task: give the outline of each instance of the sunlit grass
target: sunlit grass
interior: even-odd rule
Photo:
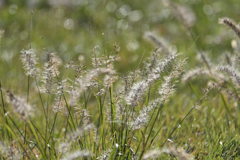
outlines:
[[[203,159],[233,159],[239,157],[239,98],[238,69],[239,37],[230,28],[218,23],[219,18],[228,17],[239,23],[239,4],[236,0],[226,1],[170,1],[135,2],[123,1],[89,1],[76,7],[39,7],[31,10],[18,2],[17,7],[12,4],[7,5],[0,10],[1,16],[0,24],[1,34],[0,80],[1,84],[1,101],[0,158],[5,159],[13,158],[22,159],[72,159],[76,158],[101,159],[139,159],[159,157],[163,159],[175,158],[184,159],[188,158]],[[37,66],[29,65],[31,60],[36,55],[37,59]],[[25,49],[27,53],[22,65],[20,58]],[[39,71],[27,72],[28,67],[37,67]],[[155,43],[149,37],[148,32],[157,37]],[[178,54],[173,60],[168,56]],[[196,19],[187,20],[189,16]],[[33,50],[29,50],[30,44]],[[167,43],[157,42],[159,40]]]

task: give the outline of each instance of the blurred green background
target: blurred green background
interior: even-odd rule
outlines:
[[[31,43],[33,48],[43,62],[46,58],[47,53],[53,52],[57,52],[64,62],[66,63],[72,60],[77,60],[79,56],[84,57],[87,66],[91,66],[91,58],[95,45],[97,53],[106,54],[114,54],[114,45],[118,44],[121,48],[119,53],[122,60],[117,65],[118,72],[122,73],[136,68],[141,58],[145,59],[148,54],[156,48],[150,41],[144,38],[144,34],[149,31],[168,42],[168,48],[172,51],[181,53],[189,58],[187,69],[192,69],[203,65],[197,58],[197,52],[196,48],[206,52],[212,61],[218,62],[221,57],[226,51],[231,52],[231,41],[237,37],[224,26],[218,24],[218,19],[222,17],[230,17],[238,22],[240,13],[240,3],[236,0],[221,0],[217,1],[213,0],[176,0],[172,2],[184,8],[186,17],[190,19],[192,36],[190,36],[189,32],[179,20],[175,14],[173,9],[160,0],[139,1],[135,0],[130,1],[126,0],[119,1],[101,0],[34,0],[25,1],[1,0],[0,19],[0,28],[3,33],[1,39],[1,61],[0,66],[1,78],[2,83],[8,86],[17,87],[22,87],[22,84],[16,82],[20,82],[24,80],[22,66],[19,59],[21,49],[29,49],[30,43],[30,35],[32,35]],[[32,19],[32,32],[31,29],[31,9],[34,13]],[[193,43],[196,39],[196,44]]]

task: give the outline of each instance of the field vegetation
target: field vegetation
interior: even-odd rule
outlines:
[[[148,159],[178,159],[182,160],[199,159],[238,159],[240,155],[239,124],[240,108],[240,28],[238,24],[240,12],[240,3],[236,0],[220,1],[208,0],[162,0],[140,1],[95,0],[63,1],[16,2],[9,0],[0,9],[0,143],[0,159]]]

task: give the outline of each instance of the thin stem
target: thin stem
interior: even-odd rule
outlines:
[[[35,129],[39,134],[44,141],[45,141],[45,139],[38,129],[37,128],[30,118],[29,119],[29,120]]]
[[[0,84],[0,88],[1,96],[2,106],[4,114],[4,118],[7,125],[8,125],[8,121],[6,117],[5,118],[6,113],[5,106],[3,98],[2,88],[1,85],[1,81]],[[7,131],[8,138],[10,138],[10,133]]]
[[[169,140],[172,135],[176,130],[179,126],[180,124],[181,126],[181,124],[187,117],[192,111],[195,107],[194,105],[185,116],[175,127],[173,130],[164,142],[162,143],[161,147],[163,147],[163,145],[167,142],[168,138]]]
[[[47,145],[48,141],[47,143],[48,137],[47,138],[48,134],[48,125],[49,119],[48,118],[49,104],[49,95],[50,97],[49,93],[47,99],[47,103],[46,116],[46,124],[45,128],[46,126],[45,131],[45,154],[47,150]]]
[[[161,110],[163,107],[164,103],[161,103],[160,107],[159,105],[158,111],[156,115],[152,125],[150,131],[148,135],[148,137],[145,143],[146,145],[148,141],[152,132],[157,119],[159,115]],[[143,150],[140,156],[140,160],[143,155],[145,150]]]
[[[30,83],[30,75],[28,75],[27,86],[27,102],[28,104],[29,97]],[[30,30],[30,47],[29,47],[31,50],[31,45],[32,31],[32,23],[33,11],[31,11],[31,16],[30,25],[31,23]],[[25,139],[26,141],[27,131],[26,133],[27,129],[27,124],[25,121],[24,134],[24,138],[25,136],[24,140],[24,144],[23,142],[24,146],[26,142]],[[29,54],[27,58],[29,59],[27,60],[30,60],[30,55]],[[25,155],[23,153],[23,159]],[[28,62],[31,63],[29,61]]]
[[[35,81],[39,95],[41,103],[42,108],[44,112],[45,120],[47,116],[46,113],[43,102],[42,98],[39,87],[36,77],[35,76]]]
[[[114,134],[114,123],[113,125],[114,117],[114,113],[113,102],[112,91],[112,87],[110,87],[109,90],[110,94],[111,108],[111,120],[112,128],[111,126],[112,130],[112,134]]]
[[[54,117],[54,119],[52,127],[50,132],[49,137],[47,142],[49,142],[54,128],[56,120],[58,113],[58,111],[57,111]],[[61,95],[59,99],[58,108],[59,108],[61,101],[61,97],[62,97]]]

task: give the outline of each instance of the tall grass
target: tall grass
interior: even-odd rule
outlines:
[[[169,55],[162,56],[158,49],[152,52],[148,60],[145,61],[145,66],[141,71],[139,69],[121,76],[118,76],[113,64],[120,59],[118,51],[109,56],[96,53],[94,48],[92,61],[93,67],[89,69],[84,67],[84,62],[72,61],[64,66],[75,74],[73,79],[61,74],[58,69],[61,64],[60,58],[54,53],[48,53],[47,62],[41,64],[38,60],[36,53],[33,49],[21,51],[21,58],[27,76],[31,76],[35,83],[36,90],[28,90],[29,96],[26,101],[10,91],[4,90],[2,94],[4,103],[4,95],[8,100],[8,104],[12,104],[14,113],[6,114],[5,108],[2,108],[2,114],[6,116],[5,124],[8,135],[17,141],[20,146],[15,148],[18,152],[14,152],[14,157],[21,157],[22,150],[24,153],[24,158],[36,158],[73,159],[77,157],[86,157],[107,159],[126,158],[137,159],[142,157],[146,150],[150,149],[155,139],[162,127],[156,125],[161,111],[175,91],[175,87],[183,70],[187,58],[179,58],[180,54],[172,53]],[[31,105],[31,97],[37,91],[39,103],[35,106]],[[25,131],[21,126],[14,125],[17,121],[26,123]],[[13,120],[10,115],[18,115]],[[11,124],[8,123],[8,119],[11,119]],[[88,115],[90,110],[93,115]],[[11,155],[5,154],[6,158]],[[42,111],[38,106],[42,106]],[[157,128],[158,132],[153,131]]]
[[[219,158],[234,159],[240,155],[239,142],[239,135],[234,134],[239,131],[239,97],[240,75],[238,70],[239,62],[239,57],[226,56],[226,60],[220,65],[214,64],[210,58],[197,45],[196,49],[203,67],[188,71],[184,68],[189,60],[185,54],[176,52],[170,49],[163,39],[159,39],[156,35],[149,32],[144,35],[154,42],[155,49],[149,53],[149,57],[139,61],[139,66],[131,71],[119,74],[115,64],[121,62],[121,47],[116,43],[112,42],[113,50],[109,48],[110,42],[102,37],[102,47],[94,45],[91,55],[91,67],[84,62],[84,57],[66,63],[54,52],[47,52],[45,59],[41,59],[36,49],[32,49],[30,39],[30,49],[22,50],[19,58],[25,71],[27,81],[18,83],[28,83],[25,91],[10,90],[8,86],[0,83],[2,128],[1,127],[0,159],[141,159],[173,158],[182,159],[214,159]],[[192,31],[192,27],[195,22],[194,16],[191,11],[168,0],[164,2],[173,10],[176,17],[181,23],[195,44],[197,38]],[[219,21],[226,24],[239,36],[239,28],[230,18],[224,18]],[[205,84],[200,92],[193,82],[196,77],[200,80],[204,80]],[[208,111],[213,108],[212,104],[221,107],[221,109]],[[186,92],[180,94],[182,86],[187,86]],[[31,12],[31,26],[32,24],[33,12]],[[173,110],[177,110],[175,115],[171,114]],[[217,126],[221,130],[217,134]],[[92,29],[89,22],[90,31]],[[203,79],[204,74],[207,78]],[[181,99],[177,97],[186,97]]]

